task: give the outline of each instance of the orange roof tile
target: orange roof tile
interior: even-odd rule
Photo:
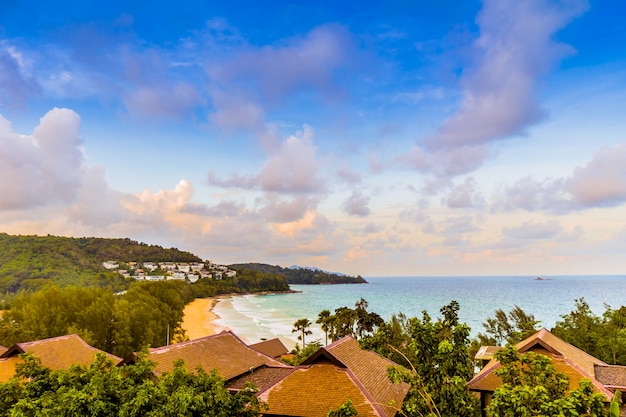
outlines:
[[[607,400],[610,401],[612,394],[602,383],[595,379],[594,365],[606,365],[605,363],[557,337],[544,328],[533,335],[515,345],[519,353],[533,352],[548,356],[558,372],[566,374],[570,381],[570,389],[576,389],[582,379],[589,379],[592,383],[595,391],[604,394]],[[492,392],[503,383],[494,372],[501,366],[497,360],[492,359],[468,384],[470,390]]]
[[[215,369],[220,376],[226,380],[239,376],[262,366],[289,367],[289,366],[249,347],[230,331],[225,331],[218,334],[149,350],[148,359],[155,362],[154,374],[159,374],[172,371],[176,360],[182,359],[189,370],[194,370],[199,366],[208,373]]]
[[[55,370],[60,369],[68,369],[72,365],[90,365],[98,352],[104,353],[107,357],[113,360],[116,364],[120,363],[122,359],[114,355],[102,351],[89,345],[75,334],[29,342],[15,344],[0,356],[0,381],[6,381],[13,377],[15,370],[15,365],[22,362],[18,355],[26,352],[31,353],[40,359],[42,366]]]
[[[289,351],[285,345],[277,338],[272,339],[249,345],[252,348],[273,358],[278,358],[289,353]]]
[[[379,417],[383,415],[374,404],[374,400],[364,392],[355,376],[347,369],[342,369],[330,364],[315,364],[311,365],[298,367],[282,380],[259,394],[259,399],[265,402],[270,407],[263,415],[271,416],[275,415],[284,416],[319,417],[325,417],[330,410],[336,409],[350,399],[359,417]]]
[[[7,382],[15,375],[15,371],[16,365],[24,361],[20,358],[15,356],[13,357],[0,359],[0,382]]]
[[[406,383],[399,384],[391,382],[388,377],[387,370],[390,366],[399,366],[398,364],[381,356],[376,353],[361,349],[358,343],[353,337],[347,336],[324,348],[328,352],[348,367],[354,374],[367,391],[374,399],[376,403],[381,404],[385,415],[392,416],[396,414],[396,408],[387,405],[394,404],[399,407],[402,403],[410,388],[410,385]]]

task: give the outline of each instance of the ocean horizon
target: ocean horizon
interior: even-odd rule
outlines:
[[[324,334],[315,322],[320,311],[327,309],[332,312],[340,306],[352,307],[361,297],[369,303],[369,310],[377,313],[387,321],[393,314],[402,313],[409,317],[422,317],[422,311],[426,311],[433,319],[440,317],[440,309],[454,300],[460,304],[459,318],[470,326],[472,338],[485,329],[482,325],[498,308],[508,312],[517,305],[540,321],[540,327],[551,329],[561,317],[574,309],[576,299],[584,298],[594,313],[600,315],[605,311],[605,306],[618,309],[626,302],[626,276],[620,275],[496,276],[426,276],[404,277],[364,277],[369,284],[301,285],[290,285],[296,293],[233,296],[219,301],[213,311],[220,317],[215,323],[229,328],[249,343],[278,337],[291,349],[298,343],[297,334],[292,332],[294,322],[300,318],[307,318],[313,323],[311,327],[312,335],[307,337],[307,343],[314,340],[324,343]]]

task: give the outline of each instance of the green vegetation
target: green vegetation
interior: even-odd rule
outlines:
[[[305,335],[310,335],[313,333],[309,330],[312,323],[306,318],[301,318],[296,321],[293,325],[292,333],[300,333],[297,340],[301,340],[303,348],[306,348]]]
[[[304,268],[299,268],[293,269],[259,263],[243,263],[239,264],[233,264],[228,267],[234,270],[245,269],[284,276],[288,284],[340,284],[367,283],[367,281],[360,276],[356,277],[326,272],[319,270]]]
[[[165,345],[169,341],[185,340],[185,334],[181,328],[184,306],[197,297],[213,296],[218,294],[254,291],[258,289],[279,291],[288,288],[282,277],[248,271],[233,279],[218,280],[206,279],[194,284],[176,280],[155,282],[145,281],[132,282],[127,291],[115,296],[109,289],[71,286],[67,287],[48,286],[38,291],[18,293],[12,300],[11,309],[5,312],[0,319],[0,344],[7,346],[17,343],[76,333],[93,346],[122,357],[147,346],[156,347]]]
[[[358,414],[356,410],[353,405],[352,401],[349,399],[335,410],[332,410],[327,413],[326,417],[348,417],[357,416]]]
[[[582,380],[578,388],[569,391],[569,378],[564,374],[557,372],[550,359],[543,355],[532,352],[519,354],[514,347],[508,347],[494,354],[496,358],[503,365],[495,372],[502,380],[503,384],[495,390],[492,400],[487,408],[489,413],[493,417],[524,416],[552,416],[575,417],[592,416],[597,417],[608,416],[608,412],[603,403],[603,395],[599,393],[594,393],[590,380]]]
[[[390,323],[381,326],[375,334],[362,340],[361,345],[393,360],[403,366],[390,369],[389,376],[394,382],[407,382],[411,384],[409,393],[401,408],[405,416],[437,416],[444,417],[477,416],[481,414],[477,398],[467,389],[467,383],[473,375],[472,359],[469,355],[469,327],[458,321],[459,304],[453,300],[449,305],[442,307],[440,311],[443,317],[435,321],[424,311],[421,319],[397,317]]]
[[[130,280],[125,279],[115,272],[104,270],[102,263],[109,260],[144,261],[201,262],[200,258],[190,253],[171,248],[167,249],[154,245],[148,245],[128,239],[76,238],[49,236],[14,236],[0,233],[0,293],[12,293],[22,290],[36,290],[52,283],[61,286],[73,285],[77,286],[106,287],[119,291],[128,287]]]
[[[502,346],[506,344],[512,345],[517,343],[532,335],[539,330],[539,321],[535,319],[534,315],[525,312],[518,306],[516,305],[508,314],[501,309],[495,310],[493,318],[489,318],[482,324],[485,329],[485,333],[478,333],[477,337],[471,341],[470,354],[473,358],[481,346]]]
[[[293,366],[296,366],[301,364],[307,359],[318,351],[322,346],[319,341],[314,341],[308,343],[305,348],[300,348],[299,344],[296,344],[295,349],[291,353],[292,355],[284,358],[283,361]]]
[[[39,416],[148,417],[185,417],[190,416],[248,417],[259,416],[264,405],[258,401],[253,388],[243,390],[231,395],[224,386],[224,382],[215,372],[207,373],[200,369],[193,373],[189,372],[182,362],[178,362],[172,372],[155,378],[152,373],[153,363],[140,358],[137,363],[118,367],[103,354],[98,354],[91,366],[73,366],[68,370],[51,371],[41,366],[37,358],[27,354],[22,356],[25,363],[18,365],[16,376],[6,383],[0,383],[0,415],[31,417]]]
[[[354,309],[343,306],[335,309],[335,314],[330,314],[330,310],[324,310],[320,312],[316,321],[325,333],[326,339],[326,344],[328,344],[328,339],[335,341],[347,336],[352,336],[358,339],[373,333],[377,327],[384,324],[384,320],[376,313],[367,310],[368,306],[367,301],[362,298],[355,303]]]
[[[602,316],[595,315],[590,309],[584,298],[575,300],[575,310],[566,315],[561,316],[563,320],[556,323],[553,333],[559,337],[595,357],[609,364],[626,365],[626,305],[616,310],[607,305]]]
[[[5,312],[0,320],[0,344],[10,346],[15,343],[42,339],[75,333],[93,346],[121,357],[148,346],[155,347],[165,345],[169,336],[171,340],[182,340],[184,336],[181,326],[184,305],[195,298],[189,284],[179,281],[165,281],[163,282],[138,282],[133,284],[125,294],[116,296],[109,291],[101,288],[69,287],[62,288],[53,286],[31,293],[21,293],[15,298],[11,310]]]
[[[212,297],[217,295],[226,294],[265,292],[286,292],[291,291],[283,276],[249,270],[239,269],[235,277],[218,280],[210,279],[202,279],[191,285],[195,297]]]

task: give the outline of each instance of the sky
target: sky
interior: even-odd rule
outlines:
[[[259,262],[282,266],[299,265],[364,276],[625,274],[626,270],[626,6],[621,0],[422,0],[286,2],[231,1],[111,1],[103,2],[3,0],[0,4],[0,232],[12,234],[117,237],[186,250],[217,263]]]

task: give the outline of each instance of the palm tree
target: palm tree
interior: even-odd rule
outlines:
[[[332,319],[331,315],[329,310],[326,309],[321,311],[318,315],[318,319],[316,321],[317,324],[320,324],[320,328],[325,332],[325,345],[328,345],[328,331],[330,330],[330,326]]]
[[[302,340],[303,348],[304,350],[305,346],[305,335],[310,335],[313,333],[309,329],[312,324],[309,319],[305,318],[301,318],[296,321],[293,326],[292,333],[301,332],[301,336],[298,336],[298,340]]]

